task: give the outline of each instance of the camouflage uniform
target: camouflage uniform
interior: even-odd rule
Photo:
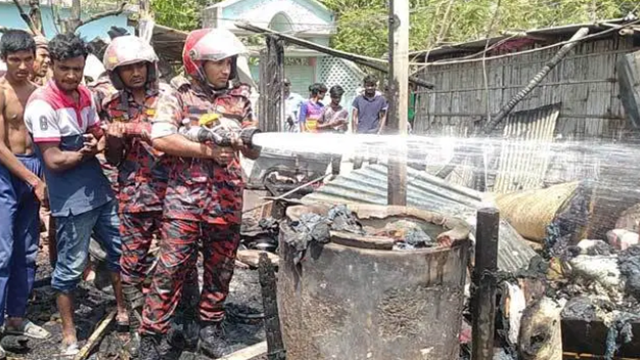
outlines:
[[[119,91],[107,94],[101,103],[100,114],[108,123],[120,123],[125,130],[119,141],[108,136],[107,146],[121,141],[123,146],[108,151],[122,151],[122,154],[114,154],[119,160],[117,182],[119,186],[118,199],[118,212],[121,218],[122,252],[121,261],[122,287],[129,311],[129,325],[130,337],[126,347],[131,357],[136,357],[139,353],[139,338],[138,329],[140,325],[142,307],[144,303],[143,282],[149,273],[154,260],[150,255],[150,249],[154,236],[159,233],[164,198],[167,185],[168,170],[166,166],[164,154],[157,152],[143,135],[151,130],[150,120],[155,114],[157,102],[161,93],[165,91],[170,92],[170,86],[158,86],[158,58],[151,46],[141,38],[133,36],[122,36],[114,39],[105,50],[104,67],[109,77],[109,84]],[[120,70],[131,65],[136,65],[133,71],[139,71],[139,64],[145,64],[146,73],[145,96],[142,105],[136,101],[132,92],[120,75]],[[105,90],[107,82],[102,81]],[[98,96],[105,94],[97,91]]]
[[[101,77],[87,86],[92,92],[98,113],[101,119],[107,119],[107,114],[104,113],[103,102],[113,96],[117,91],[110,81],[106,75]],[[97,156],[104,174],[108,179],[115,194],[118,194],[118,175],[116,166],[109,164],[103,154],[98,154]]]
[[[195,253],[201,243],[204,261],[204,282],[199,304],[199,317],[202,322],[220,322],[224,316],[223,304],[229,291],[229,285],[233,272],[236,252],[240,241],[240,228],[244,183],[238,154],[228,166],[222,166],[209,159],[173,158],[164,205],[162,239],[158,265],[152,281],[151,288],[145,302],[141,332],[148,334],[165,334],[168,330],[170,321],[181,293],[186,274],[195,264]],[[238,126],[248,126],[252,120],[251,102],[236,89],[223,92],[212,93],[192,84],[176,97],[162,96],[158,104],[154,127],[172,128],[174,133],[183,124],[182,119],[187,119],[195,126],[202,115],[214,112],[221,114],[225,119],[234,119]]]
[[[167,185],[168,170],[163,155],[152,148],[150,144],[138,137],[127,137],[125,143],[124,158],[118,166],[117,175],[119,211],[121,222],[120,230],[122,237],[121,274],[123,283],[140,287],[146,276],[153,262],[148,253],[154,234],[159,233],[163,201]],[[148,86],[145,103],[141,105],[136,102],[129,91],[123,90],[113,94],[103,102],[103,113],[107,122],[149,123],[149,119],[154,116],[159,90],[156,86]]]

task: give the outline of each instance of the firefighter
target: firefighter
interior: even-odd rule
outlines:
[[[130,338],[127,351],[134,357],[138,356],[139,337],[138,332],[144,300],[143,291],[143,283],[153,263],[153,257],[149,252],[154,234],[159,234],[163,202],[167,185],[168,172],[163,154],[153,149],[148,134],[151,128],[150,121],[155,112],[159,93],[168,89],[160,88],[157,75],[158,58],[152,47],[141,38],[134,36],[122,36],[114,39],[106,49],[103,62],[111,83],[118,90],[107,95],[102,104],[101,113],[104,122],[108,123],[106,157],[110,164],[117,166],[118,198],[122,240],[121,272],[124,295],[128,305]]]
[[[198,307],[200,326],[200,349],[209,356],[219,357],[229,350],[221,324],[224,317],[223,305],[228,293],[240,236],[241,213],[244,184],[238,154],[251,159],[259,157],[259,151],[243,144],[239,137],[234,137],[232,148],[192,142],[180,133],[180,127],[196,126],[212,119],[229,129],[239,129],[253,124],[252,106],[248,98],[242,94],[242,88],[233,88],[232,81],[237,75],[236,57],[246,51],[242,43],[226,29],[201,29],[189,33],[182,53],[185,70],[192,83],[175,97],[162,96],[158,104],[151,135],[154,148],[175,157],[172,162],[164,205],[161,246],[149,293],[145,301],[141,331],[141,353],[149,354],[146,359],[166,358],[167,345],[166,334],[183,288],[185,274],[195,266],[195,253],[201,244],[204,264],[203,284]]]

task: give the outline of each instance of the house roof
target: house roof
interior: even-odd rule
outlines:
[[[40,5],[43,6],[49,6],[53,4],[60,6],[67,7],[71,7],[72,0],[59,0],[61,1],[53,0],[40,0]],[[27,0],[17,0],[19,4],[28,7],[29,5],[29,1]],[[9,3],[13,4],[13,0],[0,0],[0,3]]]
[[[118,0],[101,0],[98,2],[89,0],[85,0],[82,4],[84,9],[89,9],[90,12],[98,12],[116,9],[123,2]],[[70,8],[72,5],[72,0],[39,0],[40,6],[49,6],[53,5],[65,8]],[[125,12],[137,12],[138,6],[135,4],[128,4],[125,8]],[[27,11],[29,7],[29,0],[18,0],[18,3],[22,6],[25,11]],[[0,4],[5,3],[14,4],[13,0],[0,0]]]
[[[419,61],[424,62],[427,56],[431,61],[443,58],[448,58],[467,55],[482,51],[487,45],[487,41],[489,46],[502,42],[501,46],[508,46],[509,43],[549,43],[557,42],[570,37],[582,27],[588,27],[590,35],[597,34],[610,29],[615,26],[638,24],[638,19],[634,16],[630,16],[623,18],[605,20],[594,23],[577,24],[522,31],[509,32],[499,36],[458,43],[425,50],[410,52],[410,57]],[[613,31],[602,35],[612,37],[616,35],[618,31]]]

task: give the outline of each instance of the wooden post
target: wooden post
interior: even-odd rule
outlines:
[[[286,360],[286,353],[282,339],[279,320],[279,316],[277,304],[277,288],[275,271],[274,267],[266,253],[261,253],[259,263],[259,275],[262,292],[265,330],[268,349],[268,360]]]
[[[269,58],[267,48],[265,48],[260,50],[259,59],[259,76],[260,80],[258,86],[259,93],[260,95],[258,101],[257,112],[259,120],[258,122],[258,126],[262,131],[266,131],[266,115],[269,101],[267,73],[267,65]]]
[[[409,0],[391,0],[389,12],[389,62],[390,66],[389,77],[389,109],[387,115],[387,125],[389,133],[394,134],[407,135],[408,117],[408,85],[409,71],[408,67],[409,37]],[[388,205],[406,205],[407,201],[407,166],[406,162],[407,156],[407,146],[404,142],[402,146],[392,145],[389,150],[388,173]]]
[[[473,286],[472,303],[472,360],[492,360],[494,352],[495,308],[496,289],[497,285],[496,276],[498,256],[499,226],[500,217],[497,208],[484,208],[478,210],[477,214],[475,256],[475,266],[472,277]]]
[[[138,25],[136,29],[136,35],[142,38],[149,44],[153,35],[153,30],[155,26],[153,15],[150,8],[150,0],[139,0],[139,16]]]

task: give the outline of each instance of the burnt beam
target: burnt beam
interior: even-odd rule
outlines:
[[[472,276],[473,293],[471,301],[472,313],[472,360],[492,360],[494,353],[494,339],[496,306],[495,302],[497,285],[496,274],[498,267],[498,249],[500,216],[498,209],[492,207],[479,209],[477,213],[475,254],[475,266]]]
[[[259,277],[261,286],[264,312],[264,321],[268,351],[267,356],[268,360],[286,360],[286,353],[283,342],[279,319],[279,315],[277,303],[277,290],[275,268],[266,253],[261,253],[259,263]]]

